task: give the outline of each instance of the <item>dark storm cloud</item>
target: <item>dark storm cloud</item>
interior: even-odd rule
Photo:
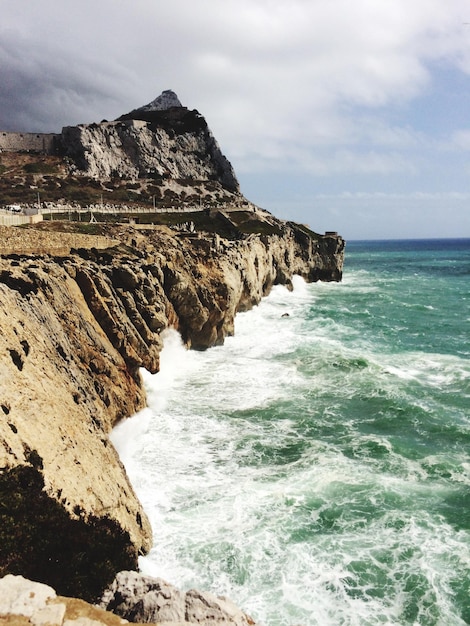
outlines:
[[[42,41],[40,37],[25,37],[20,30],[4,30],[0,28],[0,129],[7,130],[49,132],[59,131],[62,126],[81,122],[100,121],[96,116],[101,115],[100,119],[111,112],[118,115],[122,112],[119,108],[119,87],[122,95],[122,74],[127,72],[119,71],[112,63],[90,58],[88,54],[82,55],[80,49],[70,49],[59,40]]]

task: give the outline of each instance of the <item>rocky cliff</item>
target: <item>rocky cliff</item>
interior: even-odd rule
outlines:
[[[128,113],[111,122],[104,121],[98,124],[86,124],[62,128],[62,153],[74,162],[79,171],[98,179],[108,178],[147,179],[159,180],[170,179],[203,184],[210,182],[219,184],[228,191],[238,193],[239,185],[231,164],[222,153],[203,116],[197,111],[183,107],[174,93],[168,90],[152,102]]]
[[[17,204],[37,207],[39,189],[41,202],[80,206],[106,202],[115,205],[137,205],[161,208],[179,206],[220,206],[225,203],[241,205],[248,203],[240,192],[238,180],[230,163],[223,154],[204,117],[197,111],[184,107],[173,91],[166,91],[150,103],[121,116],[117,120],[64,127],[61,133],[46,135],[34,133],[0,133],[0,205]]]
[[[240,193],[235,175],[199,112],[183,108],[173,92],[165,92],[159,98],[115,121],[65,128],[61,136],[63,156],[45,157],[39,163],[22,153],[9,155],[12,177],[2,179],[1,193],[26,194],[40,184],[52,202],[65,198],[94,198],[97,192],[109,193],[111,213],[98,216],[113,223],[49,222],[25,229],[0,228],[0,495],[0,577],[11,573],[49,584],[61,594],[94,601],[119,571],[136,569],[138,556],[151,548],[151,527],[108,436],[114,425],[146,405],[139,368],[157,372],[164,328],[178,328],[188,348],[205,349],[221,343],[233,333],[235,313],[256,305],[275,283],[291,287],[291,276],[298,273],[308,281],[342,279],[344,240],[333,234],[321,236],[300,225],[282,222],[248,202]],[[147,222],[132,226],[115,223],[121,218],[119,202],[125,192],[142,201],[132,203],[134,221]],[[173,204],[169,213],[148,209],[158,196],[163,207]]]
[[[150,549],[151,531],[145,514],[135,496],[108,436],[115,423],[146,405],[138,368],[158,372],[162,330],[170,326],[179,329],[187,345],[201,350],[223,342],[225,336],[232,334],[235,314],[253,306],[277,283],[289,285],[293,272],[309,280],[341,278],[343,242],[339,237],[312,237],[297,226],[279,223],[279,234],[254,234],[229,241],[214,234],[179,234],[164,227],[138,231],[126,226],[100,226],[100,250],[92,246],[93,238],[89,236],[83,248],[54,256],[54,245],[48,255],[43,239],[37,254],[32,253],[31,242],[24,239],[27,231],[34,242],[34,229],[18,231],[17,253],[0,256],[0,307],[2,375],[0,385],[0,574],[21,574],[53,585],[59,593],[92,600],[120,569],[136,569],[138,554]],[[102,245],[107,236],[110,247]]]

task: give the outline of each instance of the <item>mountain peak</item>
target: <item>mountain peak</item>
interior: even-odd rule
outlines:
[[[159,111],[177,107],[182,108],[183,106],[177,96],[175,92],[171,90],[164,90],[158,97],[149,103],[139,108],[142,111]]]

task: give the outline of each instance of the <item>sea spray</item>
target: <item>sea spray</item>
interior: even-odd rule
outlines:
[[[462,625],[469,622],[470,544],[469,513],[470,502],[469,413],[470,380],[469,345],[470,297],[461,264],[470,266],[470,246],[392,244],[351,245],[349,267],[342,284],[306,284],[298,280],[292,293],[278,286],[256,309],[236,317],[236,334],[223,345],[203,353],[185,351],[175,331],[167,331],[159,375],[143,373],[150,407],[115,430],[113,437],[154,528],[155,544],[151,553],[140,561],[143,570],[185,588],[200,587],[230,597],[266,626],[289,625]]]

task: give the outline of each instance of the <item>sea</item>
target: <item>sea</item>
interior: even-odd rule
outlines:
[[[236,316],[235,336],[227,338],[224,345],[202,352],[186,351],[176,330],[166,331],[159,374],[143,372],[149,406],[116,428],[111,435],[153,526],[154,546],[140,562],[143,573],[161,577],[183,589],[198,588],[228,597],[264,626],[461,626],[470,623],[470,239],[453,240],[359,241],[347,243],[343,282],[307,284],[295,276],[293,292],[279,285],[254,309]]]

